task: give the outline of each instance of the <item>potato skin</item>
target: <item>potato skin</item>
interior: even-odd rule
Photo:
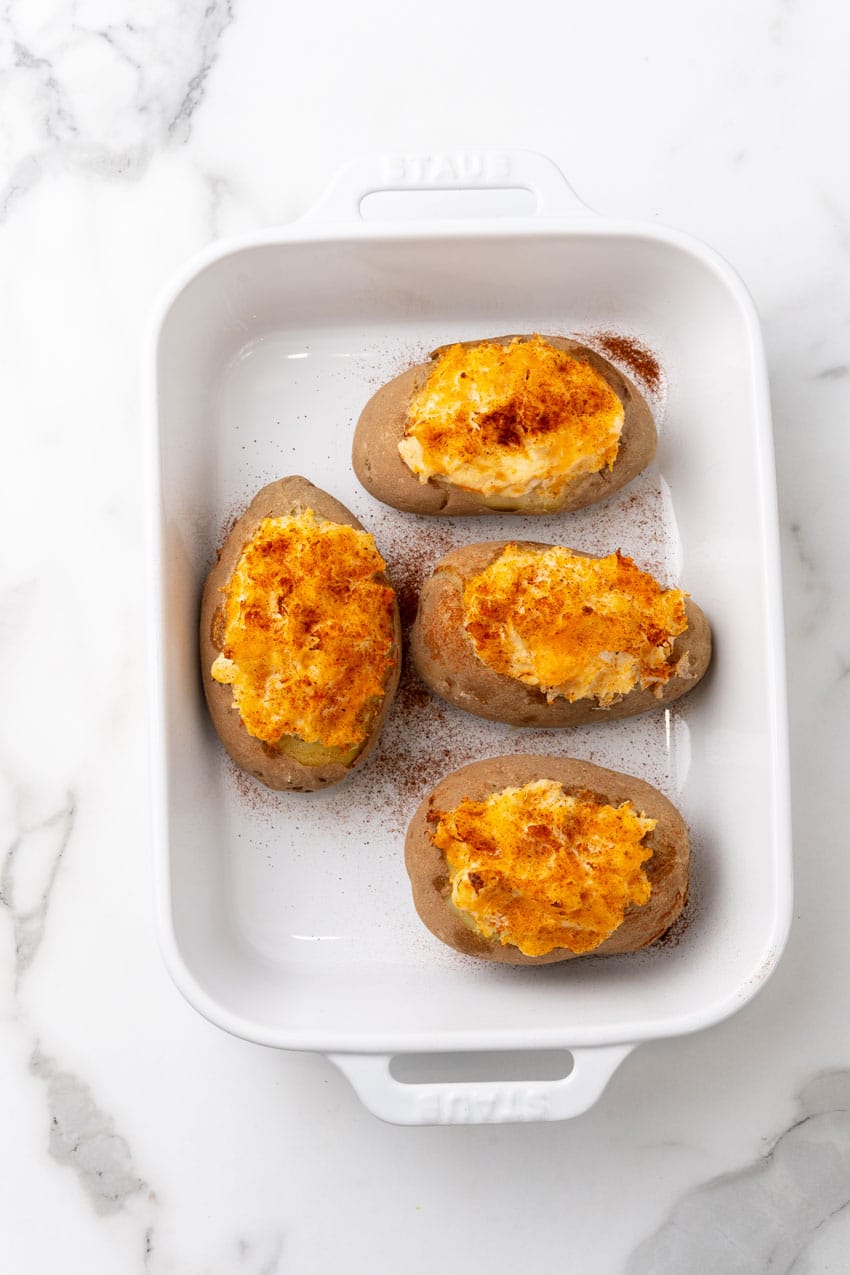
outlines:
[[[564,337],[543,336],[548,343],[588,362],[608,383],[622,401],[625,415],[618,454],[612,469],[581,476],[566,487],[561,504],[554,510],[495,510],[474,493],[432,479],[423,485],[401,458],[397,446],[403,440],[410,398],[423,384],[440,349],[434,351],[429,362],[417,365],[396,377],[376,392],[362,411],[353,437],[352,462],[359,481],[377,500],[406,512],[447,516],[469,516],[505,513],[538,513],[567,512],[603,500],[635,478],[650,462],[656,450],[657,433],[650,407],[635,385],[604,357],[580,343]],[[457,343],[470,348],[485,340],[507,345],[516,337],[510,335]]]
[[[480,660],[463,625],[462,594],[465,582],[491,564],[511,542],[523,549],[549,549],[551,545],[526,541],[487,541],[455,549],[440,559],[421,588],[416,618],[410,636],[410,656],[420,677],[436,695],[477,716],[515,726],[562,727],[614,720],[664,707],[695,687],[709,665],[712,647],[710,626],[703,612],[690,598],[686,599],[687,630],[674,641],[673,656],[677,659],[686,651],[690,659],[689,676],[673,676],[656,696],[651,688],[636,689],[608,708],[601,707],[595,700],[583,699],[571,703],[563,697],[549,703],[542,691],[492,669]]]
[[[316,765],[306,765],[274,749],[247,732],[237,709],[232,706],[232,688],[213,680],[210,669],[221,648],[216,638],[223,621],[223,594],[219,591],[227,585],[244,546],[251,539],[263,518],[295,515],[311,507],[318,518],[363,530],[362,525],[344,505],[303,477],[291,476],[272,482],[260,490],[229,533],[207,578],[202,595],[200,619],[200,653],[203,687],[212,720],[223,745],[235,763],[273,790],[315,791],[343,780],[364,761],[376,743],[391,706],[399,680],[401,660],[401,630],[397,601],[394,601],[394,664],[387,681],[383,702],[376,714],[368,737],[352,763],[344,765],[337,761]]]
[[[411,882],[414,904],[422,922],[438,939],[460,952],[488,961],[516,965],[544,965],[586,956],[623,954],[639,950],[659,938],[679,916],[687,900],[689,881],[689,840],[686,826],[675,806],[654,787],[637,778],[567,757],[514,754],[473,762],[444,777],[418,807],[409,826],[405,843],[405,863]],[[651,899],[643,906],[630,905],[619,928],[591,952],[576,954],[562,947],[542,956],[528,956],[514,946],[487,939],[473,930],[451,905],[448,867],[443,852],[431,841],[430,826],[439,812],[455,808],[465,797],[478,801],[509,786],[519,786],[541,778],[560,782],[569,796],[589,792],[595,799],[617,806],[628,799],[640,813],[658,821],[646,840],[654,854],[643,866],[651,884]]]

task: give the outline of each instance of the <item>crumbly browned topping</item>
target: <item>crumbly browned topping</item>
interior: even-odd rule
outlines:
[[[232,685],[234,701],[249,734],[272,745],[287,736],[329,747],[351,747],[367,738],[375,705],[380,701],[394,660],[393,591],[382,577],[385,565],[370,534],[351,527],[317,519],[311,509],[296,516],[264,519],[244,548],[225,590],[223,644],[211,672],[216,681]]]
[[[512,543],[486,569],[467,580],[463,593],[464,624],[478,658],[494,670],[541,689],[552,699],[560,695],[571,701],[593,697],[605,706],[639,686],[661,689],[676,672],[676,662],[671,659],[675,638],[686,630],[685,595],[678,589],[666,589],[619,551],[602,558],[586,557],[559,545],[543,550]]]
[[[610,468],[616,459],[624,416],[622,403],[604,378],[589,364],[537,336],[504,344],[484,341],[474,346],[452,345],[441,352],[426,380],[410,402],[404,440],[398,445],[403,460],[424,481],[433,476],[448,478],[454,485],[485,495],[524,495],[540,486],[552,497],[573,477]]]
[[[455,809],[438,814],[432,840],[445,856],[450,872],[453,905],[486,938],[513,945],[528,956],[541,956],[561,947],[578,954],[594,950],[622,924],[628,906],[646,904],[652,891],[642,865],[653,853],[644,840],[657,824],[625,802],[615,807],[588,793],[568,794],[558,782],[542,779],[491,794],[483,801],[464,799]]]

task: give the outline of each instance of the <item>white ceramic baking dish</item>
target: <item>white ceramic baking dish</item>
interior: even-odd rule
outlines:
[[[178,987],[201,1013],[233,1034],[271,1046],[324,1052],[342,1069],[372,1112],[397,1123],[559,1119],[587,1109],[636,1042],[703,1029],[744,1005],[773,970],[785,941],[791,902],[786,732],[777,523],[768,394],[758,322],[749,296],[729,266],[704,246],[669,229],[603,220],[581,204],[554,165],[538,154],[512,153],[362,158],[343,170],[315,210],[293,225],[214,245],[181,272],[158,311],[148,354],[153,753],[158,923],[165,960]],[[438,705],[409,686],[393,712],[380,753],[339,789],[313,795],[267,793],[227,764],[205,713],[197,668],[196,629],[200,587],[228,522],[262,483],[288,473],[303,473],[349,505],[372,531],[402,586],[453,544],[511,533],[603,551],[619,546],[669,581],[681,581],[710,616],[717,640],[713,671],[701,686],[673,710],[606,726],[522,735]],[[528,749],[577,755],[649,778],[678,803],[692,830],[693,886],[686,920],[666,942],[627,958],[593,958],[532,970],[481,965],[441,947],[415,917],[402,862],[404,828],[419,798],[441,774],[474,757]],[[545,520],[424,520],[386,510],[360,490],[350,467],[350,438],[360,407],[380,383],[434,346],[454,339],[529,331],[628,335],[657,353],[667,382],[652,395],[662,424],[658,458],[646,474],[602,507]],[[522,1051],[512,1080],[472,1079],[414,1083],[406,1055],[476,1054],[487,1073],[495,1051]],[[539,1051],[570,1050],[570,1074],[540,1080]]]

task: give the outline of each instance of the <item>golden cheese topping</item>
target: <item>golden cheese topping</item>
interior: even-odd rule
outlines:
[[[211,671],[214,680],[233,687],[233,701],[249,734],[272,745],[288,736],[327,747],[349,748],[366,740],[376,704],[384,694],[387,675],[394,662],[393,590],[379,578],[385,565],[369,533],[319,519],[309,510],[294,516],[264,519],[244,548],[226,588],[224,639]]]
[[[614,466],[624,419],[623,404],[605,380],[589,365],[535,336],[527,340],[514,338],[507,346],[487,341],[469,348],[458,344],[444,350],[410,403],[404,439],[398,445],[403,460],[423,484],[433,477],[449,480],[454,486],[488,497],[517,498],[533,494],[535,505],[555,504],[568,481]]]
[[[508,787],[480,801],[465,799],[453,810],[441,814],[432,840],[445,856],[451,875],[452,904],[483,937],[514,945],[527,956],[541,956],[561,947],[580,954],[595,949],[619,927],[629,906],[646,904],[652,887],[642,867],[653,852],[643,841],[657,822],[638,813],[628,801],[617,807],[597,802],[591,794],[571,795],[556,781],[542,779],[517,787]]]
[[[538,551],[510,543],[490,566],[468,580],[462,593],[463,621],[477,657],[490,668],[543,691],[551,703],[559,695],[571,702],[592,697],[606,708],[637,687],[658,691],[679,671],[680,660],[670,661],[675,638],[686,630],[685,595],[678,589],[666,589],[618,551],[603,558],[586,558],[560,545]]]

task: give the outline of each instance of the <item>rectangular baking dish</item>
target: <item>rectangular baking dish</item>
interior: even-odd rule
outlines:
[[[664,228],[606,220],[583,206],[550,160],[528,152],[365,157],[344,168],[317,207],[299,223],[212,246],[183,271],[158,309],[147,354],[154,803],[158,928],[167,968],[188,1000],[211,1021],[251,1042],[328,1054],[374,1113],[397,1123],[558,1119],[585,1111],[635,1044],[716,1024],[744,1004],[772,972],[784,945],[791,909],[787,750],[777,518],[767,382],[758,322],[747,291],[725,261],[696,241]],[[712,621],[717,649],[709,677],[677,707],[625,722],[566,731],[522,733],[442,707],[409,684],[398,700],[377,754],[345,784],[320,794],[270,794],[236,771],[223,755],[205,711],[197,664],[196,619],[202,582],[230,522],[261,484],[300,472],[347,504],[374,534],[404,597],[449,545],[511,534],[603,552],[619,547],[666,580],[687,587]],[[442,774],[469,759],[513,751],[551,751],[584,757],[653,781],[679,805],[692,831],[693,883],[686,918],[666,940],[635,956],[583,959],[534,970],[484,966],[441,947],[414,915],[402,860],[404,829],[419,799]],[[360,408],[378,385],[447,340],[532,331],[581,335],[592,345],[617,333],[656,352],[664,378],[646,387],[661,422],[658,456],[646,474],[602,506],[553,519],[427,520],[387,510],[359,488],[350,467],[350,439]],[[569,1049],[573,1068],[559,1079],[406,1083],[392,1058],[412,1054],[536,1051]]]

